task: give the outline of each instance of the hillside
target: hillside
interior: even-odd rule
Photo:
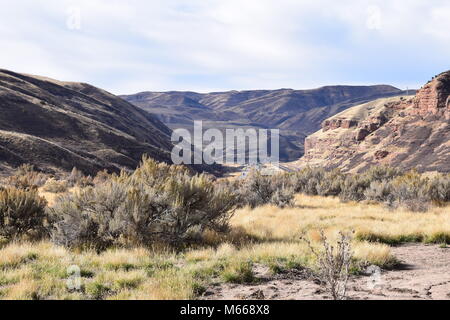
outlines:
[[[322,125],[322,129],[308,137],[305,143],[305,155],[297,164],[298,166],[315,165],[333,168],[338,167],[346,171],[363,171],[371,165],[383,164],[407,169],[415,168],[421,171],[433,171],[450,172],[450,71],[439,75],[420,89],[415,96],[390,99],[382,99],[354,107],[324,121]]]
[[[93,173],[104,168],[113,171],[118,171],[122,168],[135,168],[144,152],[157,160],[169,161],[171,148],[170,135],[171,131],[165,125],[148,113],[105,91],[84,83],[62,82],[42,77],[20,74],[5,70],[0,70],[0,171],[7,171],[23,163],[31,163],[40,169],[51,172],[71,170],[75,166],[87,173]]]
[[[192,92],[146,92],[130,95],[121,96],[125,100],[154,114],[170,128],[185,128],[190,129],[194,120],[203,120],[206,127],[215,127],[221,129],[228,127],[241,128],[263,128],[280,129],[281,136],[280,141],[281,160],[286,161],[296,160],[303,155],[303,146],[305,137],[318,130],[323,120],[350,107],[382,97],[398,95],[402,93],[399,89],[385,85],[376,86],[331,86],[310,90],[297,90],[287,89],[217,92],[204,94]]]

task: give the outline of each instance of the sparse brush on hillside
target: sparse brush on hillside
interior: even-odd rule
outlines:
[[[0,188],[0,235],[10,240],[25,237],[35,238],[43,236],[46,232],[46,226],[47,218],[45,210],[46,204],[47,204],[45,199],[38,196],[37,190],[25,190],[9,187],[9,188]]]
[[[90,246],[102,250],[113,245],[138,244],[148,245],[154,242],[160,242],[177,245],[184,241],[191,240],[207,228],[219,231],[226,230],[228,221],[236,204],[236,197],[230,190],[214,184],[212,180],[204,175],[190,175],[186,170],[159,163],[145,157],[140,167],[132,174],[125,173],[93,188],[89,188],[59,198],[51,211],[56,222],[53,237],[56,243],[72,247]]]
[[[20,189],[27,190],[36,189],[44,185],[49,176],[41,172],[36,171],[32,165],[24,164],[17,168],[13,175],[3,179],[2,183],[3,185]]]

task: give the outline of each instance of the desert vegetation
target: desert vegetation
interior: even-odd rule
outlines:
[[[298,172],[267,176],[252,171],[245,179],[219,180],[207,174],[197,174],[185,167],[169,165],[144,157],[140,166],[135,171],[110,174],[104,171],[91,178],[74,169],[68,176],[52,176],[37,172],[28,166],[20,167],[15,174],[2,180],[0,194],[0,297],[6,299],[176,299],[199,298],[211,286],[218,283],[256,283],[260,280],[253,270],[262,264],[276,274],[296,269],[308,270],[329,285],[330,295],[340,299],[345,297],[345,283],[348,276],[356,275],[369,265],[392,269],[398,262],[391,252],[389,245],[409,242],[450,243],[449,176],[444,174],[422,175],[414,171],[404,172],[391,168],[377,167],[357,176],[315,168],[306,168]],[[68,286],[67,282],[75,275],[81,283],[79,287]],[[330,275],[329,266],[337,266]],[[351,239],[341,235],[352,233]]]

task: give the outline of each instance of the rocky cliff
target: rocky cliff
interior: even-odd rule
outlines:
[[[415,168],[421,171],[433,171],[450,172],[450,71],[439,75],[420,89],[415,96],[406,96],[380,99],[351,108],[326,120],[322,124],[322,129],[305,139],[305,156],[297,162],[298,166],[312,165],[333,168],[338,167],[345,171],[362,171],[372,165],[384,164],[408,169]]]

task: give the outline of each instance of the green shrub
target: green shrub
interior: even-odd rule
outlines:
[[[380,189],[381,183],[390,181],[395,178],[401,176],[402,172],[397,169],[384,166],[376,166],[369,168],[365,173],[348,175],[343,182],[341,192],[339,196],[342,201],[361,201],[366,199],[366,190],[369,196],[373,197],[374,196],[381,200],[379,197],[383,192],[387,192],[386,186]],[[384,199],[383,202],[391,200],[389,199]],[[374,190],[375,188],[379,190]]]
[[[0,236],[10,239],[26,236],[35,237],[42,237],[46,232],[46,214],[45,210],[47,202],[44,198],[39,197],[37,191],[33,190],[24,190],[13,188],[6,188],[4,189],[0,189]]]
[[[379,181],[377,182],[384,181],[389,181],[399,176],[403,175],[403,171],[399,170],[399,169],[386,166],[372,166],[364,173],[362,175],[366,176],[369,181]]]
[[[58,244],[70,247],[78,247],[91,246],[99,250],[105,249],[116,242],[120,235],[118,217],[120,208],[124,203],[127,196],[126,189],[122,185],[115,183],[110,183],[97,188],[90,188],[82,190],[76,193],[72,193],[59,197],[54,205],[50,210],[52,214],[52,220],[55,221],[54,228],[52,235],[53,240]]]

